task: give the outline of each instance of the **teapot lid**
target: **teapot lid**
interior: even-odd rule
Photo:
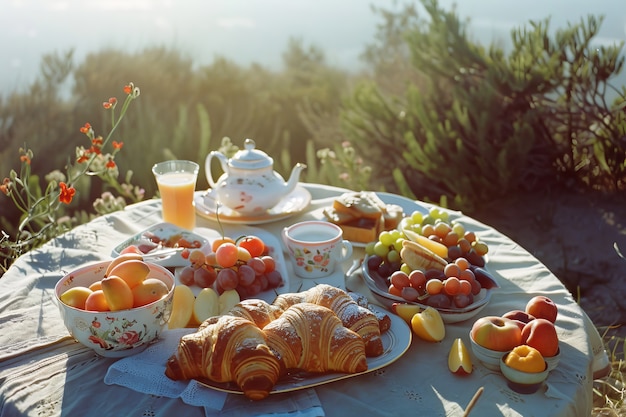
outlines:
[[[231,167],[239,169],[246,169],[251,170],[270,167],[273,165],[273,159],[264,152],[254,148],[256,145],[254,140],[250,139],[245,139],[244,144],[244,150],[240,150],[230,159],[229,164]]]

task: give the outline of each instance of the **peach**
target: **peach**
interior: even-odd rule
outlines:
[[[497,316],[487,316],[479,318],[475,321],[470,332],[472,339],[479,345],[492,350],[505,352],[511,350],[516,346],[520,345],[522,340],[520,327],[512,320]]]
[[[559,347],[559,342],[557,333],[554,324],[546,319],[538,318],[527,323],[521,333],[522,343],[530,346],[536,349],[545,357],[551,357],[557,354]]]
[[[558,309],[555,303],[549,298],[545,296],[535,296],[529,300],[526,306],[525,311],[536,318],[542,318],[554,323],[556,320]]]
[[[503,318],[507,318],[512,320],[519,326],[521,331],[526,324],[530,321],[535,319],[535,317],[521,310],[512,310],[502,315]]]

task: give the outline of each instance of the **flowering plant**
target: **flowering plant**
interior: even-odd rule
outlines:
[[[140,94],[139,88],[130,83],[123,88],[126,98],[122,104],[120,112],[116,115],[118,101],[114,96],[103,103],[104,110],[110,112],[111,128],[106,138],[96,134],[90,123],[85,123],[79,130],[91,141],[88,147],[76,146],[74,163],[68,162],[64,173],[59,170],[55,170],[44,177],[48,185],[43,193],[39,181],[39,177],[31,172],[31,164],[34,154],[31,149],[19,148],[21,165],[19,175],[14,169],[0,184],[0,192],[10,198],[21,213],[20,221],[14,238],[2,229],[0,237],[0,256],[4,259],[0,266],[0,272],[4,271],[15,258],[70,229],[79,223],[79,219],[65,215],[64,206],[70,205],[77,191],[78,183],[86,178],[99,177],[106,186],[119,194],[117,198],[107,191],[92,204],[98,215],[121,209],[126,205],[126,198],[133,202],[141,201],[144,196],[144,190],[131,184],[132,170],[128,172],[123,182],[118,181],[119,171],[114,159],[123,147],[123,143],[111,139],[124,117],[130,105]],[[110,142],[111,151],[107,153],[103,152]]]

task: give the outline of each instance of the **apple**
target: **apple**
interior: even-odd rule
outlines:
[[[537,349],[544,357],[551,357],[557,354],[559,347],[559,341],[555,326],[551,321],[542,318],[538,318],[527,323],[521,333],[522,343]]]
[[[414,304],[402,303],[393,303],[391,309],[392,312],[400,317],[404,320],[410,325],[412,319],[414,315],[422,311],[422,307],[418,305]]]
[[[415,314],[414,315],[411,320],[411,327],[414,333],[420,338],[426,341],[433,342],[438,342],[444,339],[445,335],[445,326],[442,318],[439,312],[434,308],[429,306],[422,311]]]
[[[519,310],[512,310],[502,315],[502,317],[514,320],[518,320],[524,323],[525,324],[532,320],[536,319],[535,318],[534,316],[530,314],[525,311]]]
[[[503,318],[507,318],[515,321],[521,331],[527,322],[535,319],[535,317],[522,310],[512,310],[502,315]]]
[[[470,334],[473,340],[479,345],[492,350],[505,352],[511,350],[515,347],[521,344],[522,339],[521,334],[521,329],[513,320],[497,316],[487,316],[479,318],[475,321],[471,329]]]
[[[471,358],[467,349],[461,338],[456,338],[453,343],[450,350],[448,357],[448,364],[449,370],[453,373],[460,375],[466,375],[472,373],[472,365]]]
[[[529,300],[526,306],[525,311],[530,314],[536,318],[542,318],[554,323],[556,320],[558,309],[554,301],[549,298],[545,296],[535,296]]]

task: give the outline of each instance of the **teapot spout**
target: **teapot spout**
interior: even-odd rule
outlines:
[[[287,194],[294,190],[299,181],[300,175],[303,170],[307,167],[306,164],[301,163],[297,163],[293,168],[290,176],[287,183],[286,184],[286,190],[285,194]]]

